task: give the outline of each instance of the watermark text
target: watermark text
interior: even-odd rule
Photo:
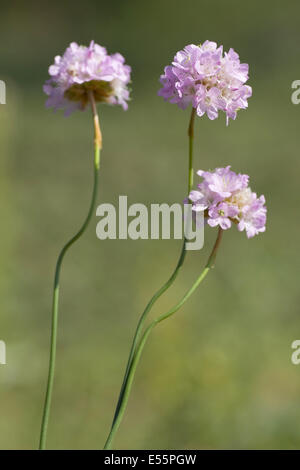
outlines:
[[[148,207],[141,203],[136,203],[128,206],[127,196],[122,196],[119,196],[119,205],[117,210],[113,204],[107,203],[102,204],[97,207],[96,214],[100,219],[96,227],[96,232],[97,236],[100,240],[111,239],[152,239],[156,240],[160,239],[181,239],[186,238],[186,250],[200,250],[204,244],[204,216],[203,212],[193,212],[191,204],[183,204],[175,203],[171,205],[165,203],[159,204],[150,204],[150,213]]]

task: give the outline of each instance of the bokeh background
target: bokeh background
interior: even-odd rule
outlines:
[[[159,75],[176,52],[187,44],[213,40],[238,50],[242,61],[250,63],[250,81],[254,91],[247,111],[241,111],[237,119],[226,128],[224,115],[212,123],[206,118],[196,120],[195,167],[206,169],[231,164],[234,170],[251,174],[252,188],[266,196],[268,207],[268,225],[266,233],[251,240],[234,228],[225,234],[216,267],[177,315],[157,328],[148,343],[139,366],[128,408],[114,445],[119,449],[266,448],[298,448],[300,444],[300,366],[291,364],[291,341],[300,338],[299,247],[299,140],[300,106],[291,104],[291,82],[299,78],[300,4],[296,2],[261,1],[239,2],[230,0],[213,2],[193,1],[90,1],[80,2],[12,2],[0,5],[0,77],[7,85],[7,105],[0,105],[0,202],[1,224],[0,305],[0,338],[7,343],[7,366],[0,366],[0,448],[5,449],[35,449],[38,442],[48,363],[51,301],[54,266],[59,249],[81,224],[90,201],[92,177],[92,126],[90,114],[77,112],[67,119],[44,108],[42,85],[55,55],[61,54],[72,40],[86,44],[92,39],[108,48],[109,52],[120,51],[133,68],[132,99],[128,112],[102,105],[100,112],[104,136],[99,201],[117,203],[119,195],[127,195],[129,203],[176,202],[184,199],[187,179],[187,129],[189,114],[157,97]],[[150,296],[167,279],[176,264],[181,247],[180,240],[99,241],[96,237],[96,215],[85,235],[66,256],[62,272],[57,369],[47,447],[79,449],[102,448],[109,429],[136,321]],[[197,277],[210,250],[217,231],[206,228],[204,250],[189,253],[184,268],[172,289],[160,300],[152,314],[162,313],[175,303]]]

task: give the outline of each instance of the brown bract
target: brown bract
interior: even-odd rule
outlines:
[[[89,101],[89,91],[92,91],[96,102],[107,102],[109,97],[113,94],[113,89],[110,82],[98,80],[93,80],[79,84],[75,84],[66,90],[64,94],[65,98],[71,101],[80,102],[84,110]]]

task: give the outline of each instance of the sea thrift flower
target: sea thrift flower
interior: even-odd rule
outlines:
[[[49,73],[51,77],[45,84],[43,90],[49,96],[45,106],[57,109],[65,109],[65,116],[77,109],[84,110],[89,102],[88,91],[92,90],[96,102],[102,102],[110,104],[117,104],[122,106],[125,111],[128,107],[127,102],[129,99],[129,91],[127,86],[130,80],[130,76],[131,68],[125,64],[125,58],[119,53],[108,55],[105,48],[91,41],[88,47],[72,42],[62,56],[55,56],[54,64],[49,67]]]
[[[126,110],[129,93],[127,86],[130,80],[130,67],[126,65],[123,57],[119,54],[108,55],[106,49],[96,44],[92,41],[88,47],[80,46],[73,41],[62,56],[56,56],[54,64],[49,67],[49,73],[51,77],[44,86],[44,90],[48,97],[46,105],[55,109],[65,108],[65,115],[69,115],[73,111],[77,109],[83,110],[90,104],[94,128],[94,150],[93,154],[94,172],[92,196],[88,212],[80,228],[63,246],[58,256],[55,269],[51,315],[51,334],[48,375],[41,427],[39,449],[46,449],[47,433],[54,385],[57,342],[57,329],[59,310],[59,302],[60,280],[62,266],[65,255],[68,251],[84,234],[94,215],[98,192],[98,180],[100,168],[100,156],[102,145],[101,127],[97,110],[97,103],[119,104]]]
[[[244,83],[248,80],[248,64],[241,64],[237,53],[232,49],[223,54],[223,46],[217,47],[216,42],[206,41],[201,45],[197,46],[193,44],[187,46],[176,54],[172,65],[166,66],[160,80],[163,86],[157,94],[184,109],[191,103],[200,117],[206,114],[210,120],[216,119],[220,110],[226,112],[226,122],[237,117],[237,110],[248,108],[247,100],[252,94],[252,88]]]
[[[211,172],[199,170],[197,174],[203,178],[202,182],[198,184],[199,191],[190,191],[189,199],[192,203],[192,210],[196,212],[204,209],[207,222],[212,227],[219,226],[224,230],[230,228],[233,223],[237,224],[238,230],[242,231],[245,230],[248,238],[265,231],[266,217],[266,213],[265,200],[264,196],[257,197],[256,193],[252,192],[248,184],[249,176],[242,174],[235,174],[228,165],[226,168],[218,168]]]

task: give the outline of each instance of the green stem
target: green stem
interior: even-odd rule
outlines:
[[[192,189],[193,185],[193,178],[194,174],[193,165],[193,153],[194,133],[194,122],[196,113],[196,109],[192,107],[192,109],[189,126],[188,130],[189,142],[189,169],[188,190],[188,195]]]
[[[175,280],[184,262],[186,251],[186,240],[184,239],[179,259],[174,271],[167,281],[153,296],[147,305],[140,318],[134,335],[125,372],[113,420],[114,422],[119,411],[120,404],[122,400],[124,390],[124,386],[126,382],[131,362],[133,358],[134,352],[142,330],[143,326],[148,314],[157,300],[161,297],[161,295],[169,289]],[[194,130],[194,121],[196,112],[195,108],[192,108],[188,129],[189,145],[189,156],[188,179],[188,195],[193,187],[193,152]]]
[[[39,449],[43,451],[46,447],[47,431],[49,419],[54,380],[57,342],[58,310],[60,273],[62,262],[67,251],[84,233],[93,215],[96,201],[98,186],[98,176],[100,164],[101,135],[96,107],[94,97],[91,92],[89,96],[91,102],[94,121],[95,135],[94,171],[94,177],[92,197],[87,217],[79,231],[64,245],[58,257],[55,272],[53,295],[52,312],[51,337],[50,342],[50,352],[48,378],[43,414],[40,437]]]
[[[197,288],[204,279],[214,264],[219,246],[222,238],[223,230],[219,227],[218,235],[212,251],[204,268],[200,275],[192,286],[178,303],[166,313],[153,320],[146,329],[138,345],[135,350],[127,375],[122,396],[122,399],[119,405],[119,408],[112,425],[111,430],[107,439],[104,449],[111,449],[113,440],[122,420],[128,401],[135,373],[141,354],[148,338],[153,328],[158,324],[171,316],[178,311],[183,304],[184,304]]]

